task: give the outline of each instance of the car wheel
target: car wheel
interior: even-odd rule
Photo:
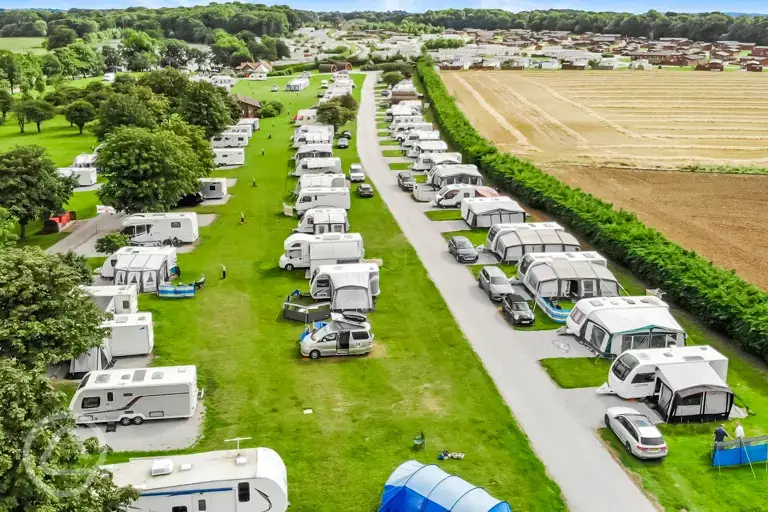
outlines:
[[[606,427],[609,428],[610,428],[610,419],[608,415],[606,413],[604,416],[604,422]]]
[[[144,421],[144,419],[140,416],[135,416],[132,421],[134,425],[141,425]]]
[[[122,417],[119,422],[121,425],[126,426],[130,425],[131,423],[131,418],[127,417]]]
[[[492,302],[494,301],[493,298],[492,294],[490,290],[488,290],[487,294],[490,301]]]
[[[627,449],[630,453],[631,454],[633,454],[631,447],[631,445],[628,440],[627,442],[626,440],[625,445]]]
[[[291,264],[287,264],[285,267],[285,270],[288,271],[292,271],[294,268],[295,267]]]
[[[483,289],[482,281],[478,278],[478,287],[481,289]]]
[[[316,360],[320,358],[320,352],[317,350],[312,350],[309,355],[311,359]]]

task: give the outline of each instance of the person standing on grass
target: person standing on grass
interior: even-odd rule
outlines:
[[[722,442],[726,439],[724,438],[732,439],[731,437],[725,429],[725,428],[724,424],[721,424],[714,432],[714,441],[717,443]]]
[[[736,423],[735,434],[735,438],[741,440],[745,437],[745,434],[743,426],[738,422]]]

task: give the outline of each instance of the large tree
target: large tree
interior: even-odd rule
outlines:
[[[0,207],[0,250],[3,248],[8,247],[15,243],[18,237],[15,233],[16,221],[10,214],[7,209]]]
[[[5,119],[7,114],[11,109],[11,106],[13,102],[13,98],[10,92],[6,89],[0,89],[0,113],[2,114],[2,118]]]
[[[61,47],[65,47],[75,42],[77,38],[77,33],[70,28],[63,26],[57,26],[49,33],[47,41],[47,50],[53,50]]]
[[[118,70],[123,64],[123,59],[120,51],[116,47],[104,45],[101,49],[101,53],[104,65],[107,71],[114,72]]]
[[[53,105],[45,100],[37,99],[32,99],[23,102],[21,109],[25,116],[27,121],[35,124],[39,134],[41,131],[41,126],[43,122],[54,118],[55,114],[55,109]],[[23,127],[21,131],[23,132]]]
[[[52,213],[59,212],[70,197],[75,184],[72,178],[62,178],[58,175],[56,166],[44,148],[34,145],[20,146],[0,155],[0,206],[5,208],[19,221],[21,238],[25,240],[27,224],[35,219],[48,217]]]
[[[97,194],[103,203],[128,212],[157,211],[166,211],[175,206],[181,198],[198,190],[199,186],[198,178],[203,177],[202,167],[194,163],[200,156],[191,146],[188,139],[168,129],[151,130],[133,127],[122,127],[116,129],[99,150],[96,164],[107,181]]]
[[[99,111],[97,124],[91,127],[101,141],[110,133],[120,126],[133,126],[145,128],[154,128],[157,124],[155,117],[152,111],[144,102],[138,100],[135,96],[128,94],[114,94],[105,100],[101,105]]]
[[[189,59],[188,51],[190,50],[187,42],[176,39],[164,39],[160,46],[160,64],[163,66],[168,66],[174,68],[181,68],[185,66]]]
[[[317,108],[317,123],[334,125],[335,131],[337,131],[339,127],[349,121],[353,120],[355,116],[355,112],[353,110],[343,107],[336,101],[331,101],[324,103]]]
[[[147,87],[155,94],[161,94],[167,97],[172,104],[177,100],[180,91],[183,91],[189,80],[186,75],[174,68],[165,68],[153,71],[142,76],[137,82],[141,85]]]
[[[198,177],[207,177],[214,169],[214,156],[209,141],[205,136],[204,128],[189,124],[182,119],[178,114],[173,114],[170,118],[164,121],[161,126],[161,129],[170,131],[184,138],[195,153],[197,157],[188,165],[196,167],[193,171]]]
[[[66,120],[77,127],[82,135],[85,124],[96,119],[96,110],[92,104],[85,100],[78,100],[66,106],[64,113]]]
[[[396,84],[405,79],[405,77],[401,72],[397,71],[393,71],[391,72],[387,72],[382,75],[382,81],[388,85],[392,86]]]
[[[14,359],[3,357],[0,361],[0,428],[0,510],[12,512],[31,510],[50,512],[112,512],[126,509],[130,502],[138,498],[138,493],[134,488],[117,488],[110,473],[98,467],[97,463],[104,460],[94,460],[91,466],[83,464],[85,450],[74,434],[74,423],[71,415],[67,413],[62,394],[54,389],[44,371],[31,371]]]
[[[220,88],[207,82],[189,82],[185,88],[180,98],[178,111],[186,122],[203,127],[208,138],[220,133],[229,124],[233,122],[232,113],[223,98]]]

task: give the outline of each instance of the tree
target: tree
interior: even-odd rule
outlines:
[[[271,100],[267,102],[266,101],[265,107],[270,107],[274,109],[278,115],[282,114],[284,110],[284,105],[279,101],[275,100]]]
[[[11,106],[13,102],[13,99],[11,94],[8,90],[4,89],[0,89],[0,113],[2,113],[2,118],[5,119],[7,114],[11,110]]]
[[[43,122],[54,118],[55,114],[55,109],[53,105],[45,100],[36,99],[33,99],[22,102],[22,109],[27,121],[35,124],[39,134],[41,131],[41,126]]]
[[[95,244],[95,248],[97,252],[105,254],[112,254],[122,247],[128,246],[130,243],[130,236],[122,234],[118,232],[111,232],[97,239]]]
[[[112,46],[106,46],[106,45],[101,48],[101,53],[103,61],[105,67],[108,71],[113,72],[117,71],[123,64],[123,60],[120,51],[116,48]]]
[[[92,273],[85,256],[76,253],[71,250],[63,254],[58,254],[62,261],[72,269],[78,279],[80,284],[85,285],[91,285],[93,282]]]
[[[279,40],[276,44],[276,50],[278,59],[284,58],[289,59],[291,56],[291,52],[288,46],[283,40]]]
[[[15,243],[18,238],[15,233],[15,229],[16,221],[10,214],[7,209],[0,207],[0,250],[6,247],[9,247]]]
[[[48,217],[51,213],[59,212],[71,196],[75,183],[74,178],[62,178],[58,175],[56,166],[44,148],[34,145],[20,146],[0,155],[0,207],[6,208],[19,222],[21,240],[26,239],[26,226],[32,220]]]
[[[353,111],[357,111],[358,105],[357,101],[353,97],[350,93],[347,94],[339,98],[339,104],[343,107],[349,109]]]
[[[132,212],[155,211],[166,211],[173,207],[184,196],[195,192],[199,189],[200,167],[192,164],[199,156],[185,138],[167,129],[150,130],[136,127],[121,127],[116,129],[99,150],[96,164],[107,181],[98,193],[99,198],[106,204],[122,211]]]
[[[92,129],[100,140],[104,139],[108,133],[110,133],[119,127],[127,125],[146,128],[154,128],[157,124],[154,114],[146,104],[130,94],[114,94],[105,100],[100,107],[97,118],[98,122]]]
[[[164,68],[162,69],[153,71],[144,75],[138,80],[138,84],[150,88],[154,94],[161,94],[174,101],[189,81],[186,75],[173,68]]]
[[[51,78],[61,74],[63,69],[63,67],[60,61],[56,55],[51,53],[49,53],[42,56],[41,61],[41,67],[43,74],[47,77]]]
[[[189,60],[188,53],[189,47],[186,42],[176,39],[166,39],[162,41],[160,51],[160,64],[163,66],[167,66],[178,69],[185,66]]]
[[[382,81],[388,85],[393,86],[405,79],[405,76],[401,72],[397,71],[393,71],[391,72],[387,72],[382,75]]]
[[[0,408],[4,412],[0,418],[0,459],[3,463],[0,467],[0,509],[17,512],[34,504],[34,509],[39,511],[60,512],[84,511],[105,512],[127,509],[128,505],[139,496],[138,491],[129,487],[121,488],[116,486],[110,473],[98,466],[105,458],[101,456],[87,466],[82,463],[88,452],[82,448],[93,443],[81,444],[74,434],[74,418],[67,412],[63,394],[54,389],[44,371],[30,371],[16,360],[4,357],[0,361]]]
[[[221,89],[207,82],[189,82],[184,89],[180,98],[178,112],[187,123],[203,127],[207,139],[222,132],[225,127],[233,121],[230,110],[221,96]]]
[[[366,63],[361,66],[361,70],[364,71],[372,71],[376,70],[376,66],[373,61],[369,60]]]
[[[183,120],[179,114],[174,114],[161,124],[160,128],[171,132],[185,139],[196,156],[189,165],[195,168],[191,171],[199,177],[207,177],[214,169],[214,156],[211,150],[209,139],[205,135],[204,129],[202,127],[189,124]]]
[[[277,117],[278,113],[276,109],[273,105],[265,105],[259,112],[259,116],[264,119],[269,118]]]
[[[201,49],[192,47],[188,49],[187,55],[190,63],[195,64],[200,71],[207,70],[210,60],[211,56],[210,52],[205,51]]]
[[[49,33],[47,41],[47,49],[50,51],[58,48],[65,47],[75,42],[77,38],[77,33],[70,28],[63,26],[57,26]]]
[[[343,107],[337,101],[330,101],[320,105],[317,109],[317,121],[321,124],[329,124],[334,126],[335,131],[337,131],[339,127],[349,121],[354,119],[355,115],[354,111]]]
[[[82,134],[85,124],[96,119],[96,110],[92,104],[85,100],[78,100],[66,106],[64,114],[67,121],[78,127],[80,134]]]
[[[7,50],[0,50],[0,78],[3,78],[8,84],[10,93],[13,93],[20,80],[20,71],[17,60],[17,55]]]

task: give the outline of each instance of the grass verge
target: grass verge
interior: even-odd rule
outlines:
[[[399,157],[404,156],[402,150],[398,149],[384,149],[382,152],[382,156],[387,157]]]
[[[437,221],[458,220],[462,219],[460,210],[431,210],[424,213],[430,220]]]
[[[579,357],[577,358],[547,358],[539,361],[542,366],[556,384],[562,388],[569,389],[577,388],[598,387],[607,381],[607,374],[612,361],[587,357]]]
[[[397,171],[410,170],[412,163],[404,162],[402,163],[391,163],[389,164],[390,170]]]

